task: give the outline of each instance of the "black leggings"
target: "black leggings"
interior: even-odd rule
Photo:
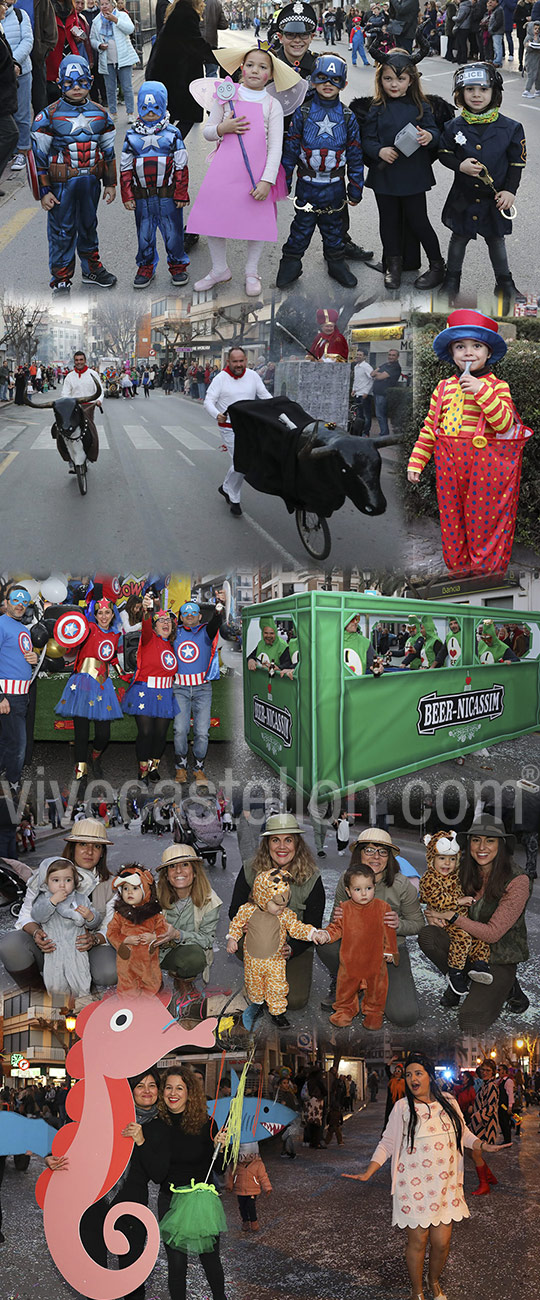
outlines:
[[[383,194],[375,194],[379,213],[380,233],[384,251],[386,257],[401,257],[403,248],[403,223],[407,224],[419,240],[430,262],[443,261],[438,238],[429,221],[425,193],[413,195],[399,196]]]
[[[160,759],[165,749],[167,734],[170,722],[170,718],[152,717],[136,717],[137,737],[135,744],[136,754],[139,763],[147,762],[151,759]]]
[[[497,280],[510,276],[510,271],[508,261],[504,236],[495,236],[486,240],[490,260]],[[447,274],[459,276],[461,272],[469,238],[452,234],[448,251]]]
[[[76,764],[86,762],[90,736],[90,719],[76,716],[74,720],[74,747]],[[110,723],[106,721],[94,721],[94,750],[101,754],[106,748],[110,740]]]

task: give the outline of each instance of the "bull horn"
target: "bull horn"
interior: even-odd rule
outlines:
[[[307,440],[306,441],[298,453],[297,459],[300,460],[306,459],[310,457],[315,446],[318,435],[319,420],[315,420],[314,425],[311,431],[307,436]]]
[[[313,459],[326,458],[334,453],[335,449],[332,445],[325,444],[320,446],[315,447],[310,451],[309,456]]]
[[[34,409],[40,410],[48,409],[52,409],[54,405],[53,401],[34,404],[32,401],[25,393],[23,398],[24,404],[26,404]]]
[[[99,396],[100,398],[102,392],[101,385],[97,384],[94,379],[95,390],[95,394],[91,396],[86,398],[80,398],[78,399],[81,405],[85,405],[94,402]]]
[[[389,446],[397,445],[403,441],[403,436],[391,434],[377,437],[370,438],[371,445],[379,448]]]

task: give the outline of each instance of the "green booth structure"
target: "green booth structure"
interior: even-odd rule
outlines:
[[[537,730],[540,722],[540,611],[521,618],[516,611],[351,593],[318,591],[292,595],[243,609],[244,685],[244,726],[247,745],[293,786],[309,797],[319,786],[344,794]],[[447,646],[445,665],[434,670],[417,658],[413,667],[400,669],[402,660],[395,652],[381,676],[370,674],[364,637],[371,640],[374,630],[383,626],[395,633],[427,617],[430,648],[435,638]],[[276,638],[285,644],[292,637],[287,672],[280,666]],[[346,629],[355,615],[360,615],[358,645]],[[269,623],[268,642],[275,628],[274,647],[266,645],[260,621]],[[518,658],[507,662],[501,657],[507,646]]]

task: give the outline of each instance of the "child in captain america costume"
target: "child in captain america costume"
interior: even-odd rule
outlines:
[[[343,220],[343,212],[348,201],[353,206],[361,202],[363,185],[362,151],[358,124],[353,114],[340,102],[339,93],[347,84],[347,68],[345,60],[338,55],[324,54],[317,58],[310,80],[314,90],[313,97],[296,109],[286,138],[282,160],[289,190],[295,168],[297,175],[294,203],[295,213],[288,239],[284,245],[276,282],[279,288],[285,288],[302,274],[302,259],[310,243],[316,226],[320,229],[329,276],[345,287],[356,287],[357,281],[344,260],[346,255]]]
[[[42,207],[46,210],[51,278],[50,285],[55,294],[69,292],[75,268],[75,250],[81,261],[83,283],[111,289],[116,283],[116,277],[104,268],[99,257],[97,229],[97,206],[100,194],[100,181],[104,182],[103,195],[107,204],[115,199],[116,167],[114,150],[115,130],[114,123],[106,110],[89,99],[92,76],[87,60],[81,56],[69,55],[60,63],[59,78],[61,98],[38,114],[32,127],[32,147],[37,175],[37,188]]]
[[[120,167],[121,196],[125,208],[135,212],[138,239],[137,270],[133,288],[144,288],[153,281],[158,260],[155,235],[160,229],[165,245],[170,276],[175,287],[188,282],[187,266],[190,261],[185,252],[182,209],[189,202],[187,154],[179,128],[170,123],[167,107],[167,89],[160,81],[145,81],[138,91],[138,120],[128,130],[123,145]]]

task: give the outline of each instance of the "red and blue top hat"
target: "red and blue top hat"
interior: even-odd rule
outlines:
[[[433,349],[439,360],[452,361],[451,344],[457,340],[470,338],[482,342],[489,347],[491,355],[490,359],[494,364],[505,356],[507,349],[506,343],[499,333],[497,322],[475,310],[467,310],[463,309],[454,311],[448,318],[447,327],[436,336],[433,342]]]

